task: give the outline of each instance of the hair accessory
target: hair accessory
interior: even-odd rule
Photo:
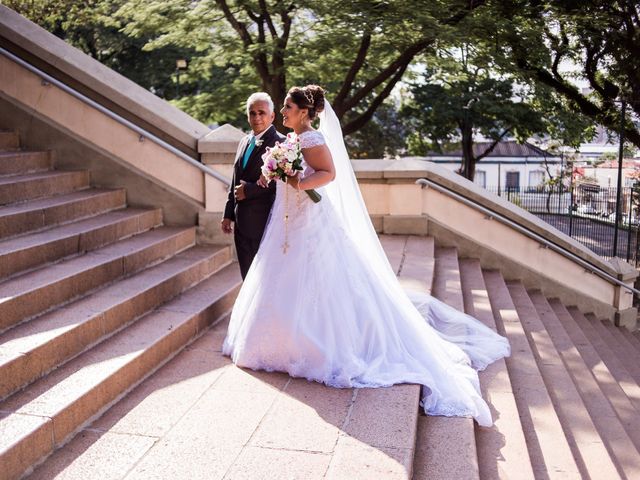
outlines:
[[[314,104],[313,95],[307,90],[303,88],[303,93],[308,103],[312,106],[314,106]]]

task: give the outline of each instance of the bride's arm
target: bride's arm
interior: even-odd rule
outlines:
[[[331,154],[326,144],[316,146],[302,149],[305,161],[315,172],[301,180],[298,176],[288,178],[288,183],[294,188],[302,190],[308,190],[324,186],[334,180],[335,176],[335,169]]]

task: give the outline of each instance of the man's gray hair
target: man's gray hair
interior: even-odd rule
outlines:
[[[270,112],[274,112],[274,105],[272,100],[269,94],[265,92],[256,92],[249,96],[246,103],[246,108],[247,114],[249,114],[250,108],[254,103],[259,101],[261,102],[265,102],[269,105]]]

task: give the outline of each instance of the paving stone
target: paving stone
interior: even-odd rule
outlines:
[[[52,455],[45,464],[35,470],[29,480],[84,480],[90,479],[111,480],[121,480],[154,444],[158,440],[152,437],[135,435],[126,435],[109,432],[100,432],[85,430],[76,435],[73,440]]]

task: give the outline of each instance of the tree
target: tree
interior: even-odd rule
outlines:
[[[171,99],[175,97],[175,83],[174,74],[177,58],[189,57],[193,54],[192,50],[174,45],[168,45],[152,51],[143,50],[143,46],[152,39],[145,35],[134,38],[121,31],[122,25],[116,13],[127,4],[127,0],[75,0],[71,1],[57,0],[4,0],[4,4],[117,72],[164,98]]]
[[[534,135],[552,134],[572,144],[578,144],[589,132],[588,123],[578,116],[568,115],[563,106],[548,88],[540,87],[533,89],[517,84],[512,76],[502,74],[488,53],[486,45],[466,43],[457,48],[445,48],[427,60],[429,64],[420,82],[414,82],[411,89],[412,99],[403,107],[403,114],[414,132],[409,145],[427,146],[432,150],[442,152],[446,145],[456,142],[460,143],[463,155],[460,173],[466,178],[473,180],[477,163],[490,154],[503,139],[509,137],[524,141]],[[490,139],[489,145],[481,152],[474,151],[474,138],[478,134]]]
[[[564,98],[572,110],[588,117],[612,131],[618,131],[621,123],[622,110],[621,101],[624,100],[629,107],[624,122],[624,137],[640,148],[640,131],[628,114],[631,110],[636,116],[640,115],[640,5],[632,0],[591,0],[578,2],[574,0],[557,0],[546,2],[535,0],[503,0],[491,2],[497,24],[494,37],[496,45],[496,58],[500,58],[503,66],[521,77],[525,81],[544,85],[551,88]],[[578,80],[587,84],[587,89],[577,87]]]
[[[561,169],[554,174],[549,163],[545,156],[544,165],[547,176],[541,186],[543,190],[547,192],[546,205],[547,213],[551,213],[551,200],[554,193],[559,196],[559,202],[561,202],[563,192],[569,192],[573,187],[573,182],[577,171],[573,168],[577,158],[576,152],[566,152],[566,146],[561,142],[553,140],[547,143],[545,150],[549,155],[561,157]]]
[[[372,119],[360,129],[345,138],[347,148],[350,153],[350,158],[378,158],[393,157],[405,151],[405,141],[406,131],[405,126],[401,119],[396,105],[391,102],[384,102],[377,110]]]
[[[130,0],[117,13],[123,24],[124,32],[135,37],[153,36],[144,49],[151,50],[172,45],[195,50],[197,59],[195,63],[204,75],[214,66],[224,70],[231,69],[238,74],[233,83],[243,98],[258,87],[270,94],[277,106],[282,104],[288,87],[295,84],[318,83],[328,88],[333,106],[342,123],[344,133],[348,135],[363,127],[374,115],[401,79],[416,56],[432,47],[436,41],[473,11],[484,4],[486,0],[439,0],[431,2],[410,2],[398,0],[376,1],[301,0],[296,2],[257,0],[170,0],[162,3]],[[202,101],[219,101],[222,96],[216,96]],[[227,106],[224,99],[217,107]]]

